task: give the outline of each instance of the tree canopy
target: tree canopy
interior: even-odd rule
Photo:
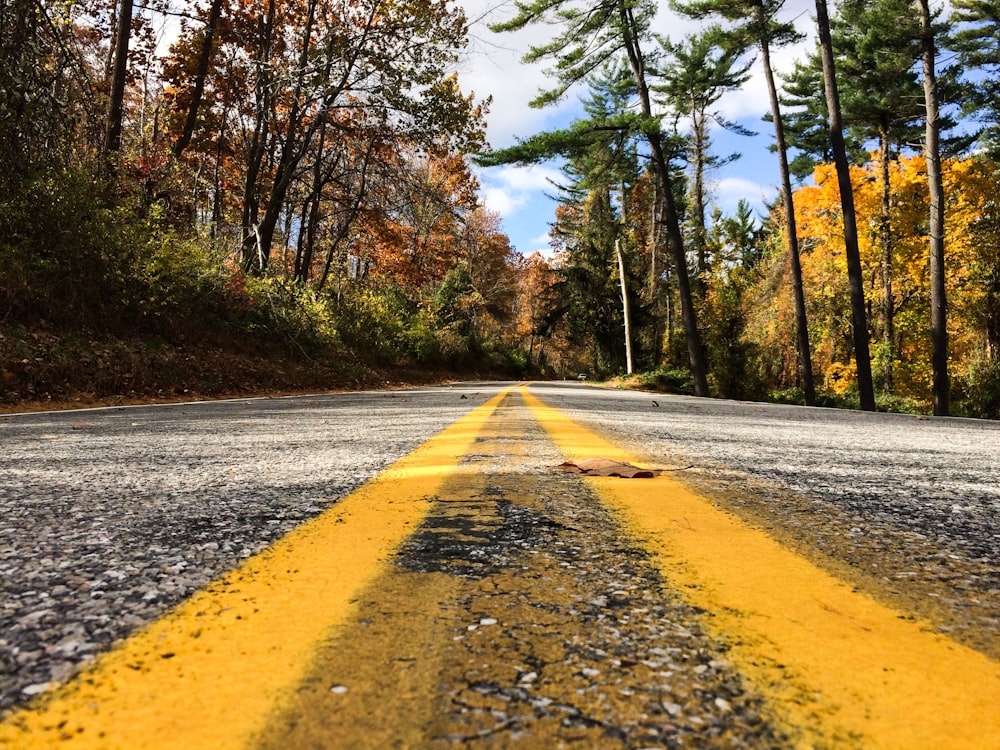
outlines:
[[[665,5],[646,0],[524,0],[491,27],[499,33],[544,27],[550,34],[524,52],[524,62],[548,64],[548,77],[531,106],[567,105],[572,114],[494,150],[485,141],[491,99],[467,92],[462,75],[472,26],[460,4],[446,0],[193,0],[174,3],[90,0],[68,3],[7,0],[0,4],[0,380],[6,399],[25,398],[72,379],[73,362],[96,362],[91,350],[122,350],[91,339],[115,335],[135,343],[130,375],[108,376],[92,390],[126,391],[143,378],[154,383],[158,348],[212,350],[281,351],[289,360],[371,366],[469,369],[537,376],[618,375],[637,368],[656,384],[697,394],[1000,416],[1000,264],[995,202],[1000,146],[998,10],[987,0],[954,0],[948,16],[921,0],[839,1],[832,9],[826,61],[813,40],[827,3],[819,0],[814,18],[795,16],[782,0],[692,0]],[[480,190],[481,169],[558,163],[548,255],[522,256]],[[776,202],[752,209],[753,194],[724,203],[718,193],[740,156],[717,149],[724,129],[750,134],[755,123],[727,115],[729,98],[756,85],[762,74],[778,158],[754,182],[780,185]],[[674,11],[698,22],[697,32],[671,37],[656,33]],[[796,65],[777,65],[773,52],[791,47],[800,53]]]

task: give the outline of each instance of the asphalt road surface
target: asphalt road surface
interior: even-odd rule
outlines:
[[[1000,583],[996,552],[1000,538],[1000,424],[878,415],[610,391],[574,384],[477,383],[413,390],[0,416],[0,710],[0,747],[480,747],[1000,747],[995,707],[1000,683]],[[560,461],[605,456],[664,470],[657,479],[589,479],[555,470]]]

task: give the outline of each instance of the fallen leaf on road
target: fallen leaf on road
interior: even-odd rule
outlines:
[[[576,461],[566,461],[555,468],[561,471],[571,473],[580,473],[595,476],[630,478],[652,478],[660,475],[663,470],[639,468],[631,464],[603,458],[595,458]]]

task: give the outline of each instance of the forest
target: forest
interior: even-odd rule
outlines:
[[[588,377],[695,395],[1000,419],[1000,7],[990,0],[954,0],[940,8],[925,0],[815,0],[815,46],[790,70],[775,70],[771,55],[792,44],[809,50],[781,0],[673,0],[670,11],[697,21],[698,32],[674,40],[653,32],[660,5],[649,0],[530,0],[513,4],[491,30],[502,35],[545,23],[553,33],[523,59],[548,64],[550,85],[531,104],[546,108],[572,95],[583,99],[583,115],[561,129],[525,135],[513,146],[492,150],[486,140],[489,94],[465,93],[457,69],[472,28],[460,2],[431,0],[0,0],[0,402],[211,395],[438,379],[449,376]],[[761,214],[744,201],[729,215],[713,203],[712,180],[735,158],[712,147],[718,129],[742,130],[722,115],[719,100],[747,82],[753,64],[767,78],[777,197]],[[480,196],[477,169],[554,161],[563,166],[549,255],[519,255]]]

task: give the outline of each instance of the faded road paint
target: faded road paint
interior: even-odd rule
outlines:
[[[306,673],[317,643],[351,618],[357,594],[375,577],[404,538],[428,511],[432,497],[446,477],[454,472],[497,405],[506,396],[506,390],[463,417],[320,516],[308,522],[105,655],[68,684],[8,718],[0,727],[0,745],[25,750],[53,747],[137,750],[148,747],[205,748],[239,748],[258,731],[269,713]]]
[[[631,529],[654,556],[669,583],[693,603],[711,612],[710,627],[733,646],[730,655],[734,665],[771,699],[771,705],[803,747],[922,748],[1000,748],[1000,664],[937,633],[866,597],[730,514],[721,511],[668,476],[641,480],[587,478],[599,495],[622,515]],[[605,458],[642,464],[642,458],[631,455],[547,405],[523,388],[523,398],[568,459]]]
[[[730,671],[685,664],[676,645],[683,641],[687,655],[723,655],[695,626],[696,612],[659,588],[659,578],[642,552],[622,536],[620,526],[578,477],[552,472],[559,455],[518,397],[507,398],[480,433],[475,454],[441,488],[429,513],[377,580],[363,594],[354,621],[319,649],[312,668],[291,702],[269,718],[266,730],[249,745],[260,750],[349,750],[489,748],[622,748],[626,747],[775,748],[782,743],[758,714],[760,696],[745,694]],[[726,695],[731,702],[724,712],[714,703],[707,710],[705,695]],[[676,630],[682,621],[700,634],[683,629],[683,639]]]

